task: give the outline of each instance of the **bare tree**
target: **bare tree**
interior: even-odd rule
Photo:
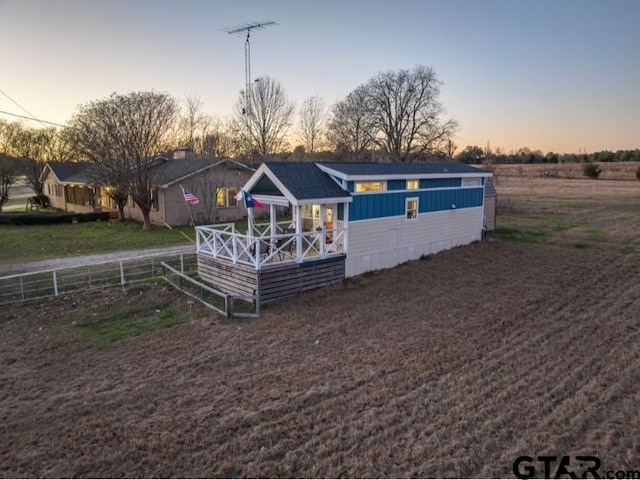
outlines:
[[[444,108],[438,99],[441,85],[433,69],[418,65],[413,71],[403,70],[395,72],[389,71],[377,75],[366,84],[367,96],[367,113],[377,133],[375,143],[387,153],[395,162],[411,162],[430,154],[441,154],[445,152],[448,140],[453,136],[458,125],[453,119],[443,121]]]
[[[237,135],[237,130],[233,128],[233,123],[230,119],[222,120],[215,118],[210,118],[211,123],[208,124],[203,139],[203,157],[232,157],[241,154],[243,150],[242,145],[242,137]]]
[[[159,162],[157,156],[167,151],[172,130],[178,114],[178,104],[174,98],[165,93],[152,92],[133,92],[126,95],[113,94],[105,99],[91,102],[80,106],[70,122],[70,131],[76,150],[95,163],[96,181],[119,192],[126,190],[141,210],[143,217],[143,230],[150,229],[150,212],[153,200],[152,192],[155,185],[152,167]]]
[[[284,147],[286,142],[285,137],[290,126],[294,112],[294,104],[288,100],[282,87],[278,82],[269,77],[261,77],[256,80],[248,95],[241,91],[235,106],[235,117],[238,127],[248,135],[247,143],[257,147],[258,152],[264,157],[276,153]]]
[[[42,174],[46,161],[54,160],[49,156],[53,150],[53,146],[56,141],[58,135],[55,128],[45,128],[37,129],[25,127],[18,123],[14,123],[13,126],[10,139],[11,153],[14,157],[21,161],[27,183],[31,187],[35,194],[35,201],[40,205],[45,206],[47,201],[44,191],[44,185],[42,179]]]
[[[321,144],[325,135],[326,113],[326,108],[323,100],[317,96],[313,96],[306,99],[302,104],[300,111],[300,123],[299,125],[301,138],[303,142],[306,152],[313,154]]]
[[[9,195],[9,189],[14,182],[18,171],[18,162],[10,155],[11,147],[11,134],[13,129],[8,122],[0,119],[0,213],[3,207],[7,203]]]
[[[365,152],[373,143],[373,138],[375,133],[370,118],[367,114],[367,101],[368,99],[367,90],[364,86],[360,86],[353,91],[343,100],[336,103],[332,109],[332,117],[328,126],[328,138],[330,142],[337,151],[339,149],[348,151],[354,159],[361,159]]]

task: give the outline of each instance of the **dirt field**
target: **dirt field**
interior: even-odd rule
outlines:
[[[513,477],[512,464],[518,455],[597,455],[603,461],[600,471],[640,469],[640,191],[640,183],[538,179],[534,185],[519,179],[500,182],[499,239],[449,251],[384,272],[362,276],[264,309],[261,320],[224,321],[160,285],[93,293],[0,312],[0,474],[5,477]],[[117,305],[136,305],[140,322],[158,317],[176,320],[154,331],[121,341],[96,341],[91,318],[100,318]]]

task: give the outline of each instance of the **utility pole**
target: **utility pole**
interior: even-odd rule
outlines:
[[[252,87],[251,76],[251,64],[250,41],[250,37],[251,31],[265,28],[277,24],[273,21],[261,21],[259,22],[253,22],[233,27],[222,29],[229,34],[242,35],[246,32],[245,48],[245,89],[244,93],[245,103],[244,115],[250,116],[253,114],[251,106],[251,91]],[[247,119],[249,153],[249,163],[253,164],[251,133],[251,118]]]

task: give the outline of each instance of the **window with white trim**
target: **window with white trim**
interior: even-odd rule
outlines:
[[[462,178],[462,184],[461,182],[462,187],[478,187],[482,185],[482,178],[474,177],[476,178]]]
[[[237,187],[231,187],[229,188],[218,188],[216,191],[216,199],[217,207],[222,208],[229,207],[233,207],[237,206],[237,201],[236,197],[237,193]]]
[[[406,198],[406,206],[405,211],[407,220],[417,220],[418,216],[418,208],[419,198]]]
[[[407,180],[406,183],[406,189],[409,190],[417,190],[419,187],[419,180]]]
[[[382,191],[386,190],[386,182],[382,181],[371,181],[367,182],[355,182],[355,192],[359,193],[368,192],[373,192]]]

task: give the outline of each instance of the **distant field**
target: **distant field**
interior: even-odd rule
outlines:
[[[533,164],[493,165],[492,170],[500,177],[504,176],[513,177],[548,177],[571,178],[584,178],[581,163],[564,163],[562,164]],[[600,179],[617,180],[629,180],[638,181],[636,177],[636,171],[640,162],[608,162],[599,164],[601,170]]]
[[[414,261],[390,270],[362,276],[264,308],[260,320],[230,321],[211,313],[160,284],[101,291],[4,309],[0,313],[0,439],[0,472],[6,477],[513,477],[512,464],[519,455],[596,455],[602,460],[601,477],[609,470],[640,470],[640,348],[640,182],[509,178],[498,177],[499,206],[497,238]]]

